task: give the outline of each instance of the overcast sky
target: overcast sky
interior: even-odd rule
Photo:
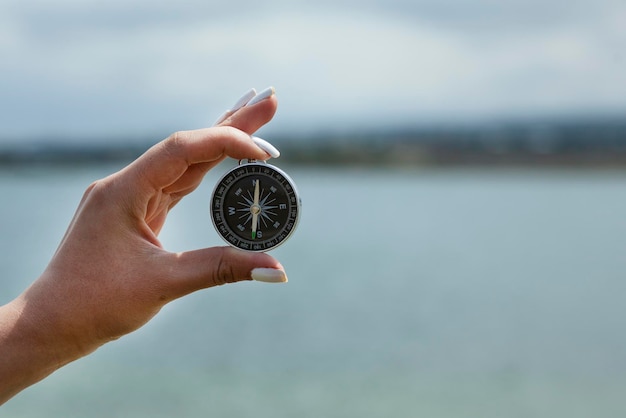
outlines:
[[[380,0],[252,1],[162,0],[0,0],[0,137],[21,139],[51,137],[71,139],[133,137],[207,126],[249,87],[276,86],[280,111],[266,131],[287,132],[489,120],[505,118],[626,113],[626,0]]]

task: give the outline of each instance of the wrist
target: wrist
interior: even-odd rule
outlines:
[[[0,308],[0,405],[4,402],[25,388],[43,379],[61,367],[95,350],[97,346],[87,344],[73,333],[63,322],[60,314],[50,309],[52,303],[30,297],[31,288],[14,300]]]

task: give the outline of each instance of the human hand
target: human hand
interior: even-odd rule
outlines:
[[[268,254],[247,252],[225,247],[217,247],[172,254],[162,247],[158,237],[169,211],[186,195],[197,187],[206,173],[226,157],[265,160],[270,156],[253,142],[249,135],[273,118],[277,105],[276,97],[271,95],[262,101],[240,109],[213,128],[176,133],[153,147],[131,164],[120,171],[94,183],[88,188],[64,237],[46,270],[22,295],[2,309],[0,319],[9,325],[11,317],[17,325],[9,329],[0,327],[0,345],[8,331],[21,333],[22,340],[36,345],[37,352],[23,360],[29,362],[28,370],[20,369],[11,356],[0,362],[0,381],[5,377],[1,373],[8,368],[25,376],[30,372],[36,381],[65,364],[91,352],[103,344],[135,330],[147,322],[168,302],[200,289],[255,278],[265,281],[286,281],[286,275],[280,263]]]

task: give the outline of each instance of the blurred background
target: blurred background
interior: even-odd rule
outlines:
[[[171,132],[208,126],[247,89],[275,85],[280,106],[275,119],[258,133],[282,149],[282,157],[274,162],[291,174],[301,192],[305,210],[296,234],[273,254],[285,265],[291,282],[283,286],[244,283],[201,292],[170,304],[146,327],[72,364],[15,397],[0,409],[0,416],[237,417],[416,417],[612,417],[626,414],[626,310],[624,306],[626,253],[626,3],[617,0],[581,1],[393,0],[290,2],[143,1],[3,0],[0,4],[0,262],[0,304],[12,300],[42,272],[60,240],[86,187],[94,180],[115,172]],[[214,183],[235,161],[227,161],[208,175],[202,185],[172,212],[160,239],[173,252],[222,244],[211,224],[207,206]]]

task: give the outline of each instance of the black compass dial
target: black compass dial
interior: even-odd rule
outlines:
[[[240,165],[227,173],[217,184],[212,197],[211,212],[213,222],[220,235],[231,245],[244,250],[255,251],[267,251],[279,245],[287,239],[296,227],[300,210],[300,200],[292,180],[281,169],[259,161]]]

